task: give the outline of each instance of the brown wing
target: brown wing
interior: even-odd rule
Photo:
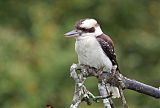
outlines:
[[[120,70],[118,68],[118,64],[116,59],[116,55],[114,50],[114,46],[113,42],[110,37],[104,34],[100,35],[96,37],[104,52],[109,58],[111,60],[112,64],[113,65],[117,65],[117,70]]]

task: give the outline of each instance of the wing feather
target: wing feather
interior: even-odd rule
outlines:
[[[114,50],[114,46],[113,42],[110,37],[104,34],[100,35],[96,37],[103,50],[106,55],[107,56],[108,56],[112,63],[112,65],[117,65],[117,71],[118,69],[118,64],[116,59],[116,55]]]

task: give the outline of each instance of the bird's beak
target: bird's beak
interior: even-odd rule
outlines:
[[[79,32],[75,31],[77,30],[73,30],[64,34],[66,38],[67,37],[74,37],[79,36]]]

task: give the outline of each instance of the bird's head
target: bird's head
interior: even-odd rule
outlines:
[[[76,23],[73,30],[65,34],[63,34],[67,37],[73,37],[80,38],[84,37],[93,36],[95,37],[100,35],[103,34],[103,33],[99,25],[95,19],[91,19],[87,18],[88,19],[82,19]]]

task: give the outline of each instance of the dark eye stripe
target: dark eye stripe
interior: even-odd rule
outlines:
[[[84,28],[79,28],[77,29],[84,31],[82,32],[91,33],[95,31],[95,28],[93,27],[88,29]]]

